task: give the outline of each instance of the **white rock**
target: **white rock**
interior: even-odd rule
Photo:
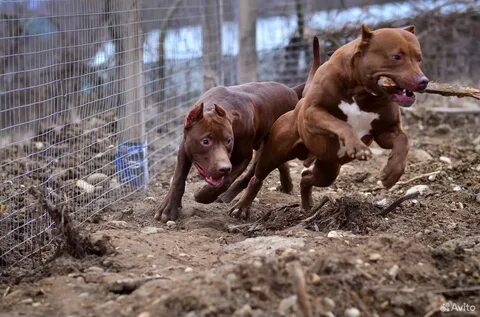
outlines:
[[[437,174],[433,174],[428,176],[428,180],[432,182],[436,180],[436,178]]]
[[[326,309],[330,311],[332,311],[335,307],[335,303],[333,299],[332,301],[332,299],[328,297],[324,297],[322,301],[323,301],[323,305],[324,304]]]
[[[409,195],[414,193],[417,192],[421,195],[425,194],[425,193],[429,192],[430,189],[428,185],[417,185],[408,189],[405,193],[405,195]]]
[[[372,148],[370,149],[373,155],[376,156],[380,156],[385,152],[381,149],[377,148]]]
[[[143,200],[146,202],[153,203],[157,202],[157,199],[154,197],[151,196],[147,197]]]
[[[167,221],[166,224],[167,228],[172,229],[176,227],[176,222],[171,220]]]
[[[142,229],[142,233],[146,234],[147,235],[155,234],[163,231],[163,229],[162,228],[152,227],[146,227]]]
[[[85,181],[80,179],[81,180],[77,180],[76,185],[78,187],[87,193],[93,193],[95,190],[95,186],[92,185]]]
[[[190,267],[186,267],[184,270],[185,273],[188,273],[193,272],[193,268]]]
[[[461,186],[452,184],[452,189],[454,192],[458,192],[462,190]]]
[[[341,238],[350,237],[354,237],[356,236],[352,233],[348,231],[337,230],[333,230],[329,232],[328,231],[327,237],[330,238]]]
[[[361,316],[360,312],[357,308],[353,307],[352,307],[345,310],[345,317],[359,317]]]
[[[295,306],[297,302],[297,297],[296,295],[292,295],[292,296],[282,299],[281,302],[280,302],[277,310],[279,314],[283,316],[288,315],[290,315],[290,313],[293,309]]]
[[[108,225],[118,228],[126,228],[128,227],[128,223],[126,221],[116,220],[112,220],[107,222]]]
[[[442,162],[447,164],[450,165],[452,164],[452,162],[450,158],[444,156],[440,156],[439,160]]]
[[[414,149],[409,152],[409,157],[415,162],[425,162],[429,161],[433,159],[431,155],[427,152],[425,150],[419,149]]]
[[[384,198],[378,201],[374,202],[374,206],[381,208],[385,208],[388,204],[388,199],[386,198]]]
[[[266,188],[270,191],[275,191],[276,189],[276,187],[274,186],[272,187],[271,187]]]
[[[381,259],[383,257],[378,253],[373,253],[369,255],[369,260],[372,261],[377,261]]]
[[[42,150],[44,147],[44,143],[40,142],[34,142],[33,144],[35,149],[38,150]]]
[[[92,266],[88,268],[84,271],[86,272],[93,273],[103,273],[104,271],[104,269],[100,267],[96,266]]]
[[[148,312],[144,312],[140,313],[137,317],[149,317],[152,315]]]
[[[399,266],[396,264],[394,265],[389,269],[388,274],[394,279],[396,278],[399,272]]]
[[[93,173],[86,178],[86,180],[89,184],[96,185],[108,179],[109,177],[108,175],[101,173]]]
[[[120,187],[121,186],[116,179],[117,178],[113,178],[112,180],[111,178],[110,185],[110,189],[116,189]]]

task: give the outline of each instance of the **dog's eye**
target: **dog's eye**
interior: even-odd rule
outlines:
[[[396,54],[395,54],[391,56],[393,60],[397,60],[397,61],[402,59],[401,56],[402,55]]]
[[[210,140],[209,138],[205,138],[201,140],[201,144],[205,146],[209,146],[210,144]]]
[[[228,138],[226,142],[228,146],[229,145],[232,143],[232,138]]]

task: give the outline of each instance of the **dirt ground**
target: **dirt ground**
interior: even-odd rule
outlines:
[[[172,170],[160,174],[147,193],[138,194],[95,216],[81,228],[82,234],[109,242],[111,251],[101,257],[92,255],[80,261],[63,255],[32,271],[14,268],[0,284],[0,316],[238,316],[479,316],[480,303],[480,115],[443,115],[417,111],[405,113],[405,124],[412,146],[406,173],[393,191],[387,191],[378,186],[380,169],[389,153],[375,147],[373,159],[367,162],[354,162],[343,167],[337,182],[329,188],[317,188],[314,193],[317,205],[308,215],[300,212],[298,183],[302,164],[297,161],[289,162],[295,186],[292,196],[275,191],[279,183],[276,171],[269,177],[253,206],[251,218],[246,222],[228,217],[229,205],[219,204],[203,205],[193,202],[193,191],[204,184],[194,172],[190,174],[183,203],[182,218],[174,224],[167,225],[153,220],[154,208],[159,204],[167,189]],[[385,216],[380,215],[381,210],[416,185],[427,185],[428,189],[415,200],[409,200]],[[317,206],[324,196],[329,200],[323,207]]]

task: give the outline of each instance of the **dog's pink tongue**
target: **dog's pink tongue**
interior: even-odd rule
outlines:
[[[216,187],[220,186],[223,182],[223,177],[216,179],[210,176],[207,176],[205,179],[207,182],[208,183],[213,186]]]
[[[415,97],[414,95],[410,96],[408,96],[405,94],[395,94],[392,99],[400,105],[406,107],[410,107],[415,101]]]

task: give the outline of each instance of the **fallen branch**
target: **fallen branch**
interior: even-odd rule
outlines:
[[[300,224],[304,226],[308,224],[311,221],[317,218],[320,213],[321,213],[321,209],[329,200],[329,198],[327,197],[323,197],[316,211],[313,215],[306,218],[301,221]]]
[[[468,97],[474,98],[480,101],[480,90],[470,87],[463,87],[458,85],[442,83],[436,83],[430,82],[427,87],[423,93],[436,94],[444,96],[455,96],[459,98]]]
[[[418,197],[420,193],[419,192],[416,192],[409,194],[399,198],[383,210],[380,213],[381,216],[385,216],[392,211],[398,207],[405,201],[417,198]]]
[[[70,255],[76,258],[84,258],[86,254],[82,241],[83,240],[75,228],[73,222],[68,214],[65,210],[65,204],[60,208],[57,206],[42,193],[40,191],[37,187],[30,187],[29,191],[39,202],[42,206],[48,213],[56,225],[56,226],[60,233],[63,237],[67,247],[66,250]]]
[[[419,175],[416,176],[412,178],[405,181],[400,181],[395,184],[395,186],[399,186],[408,184],[420,179],[434,175],[435,175],[441,172],[441,170],[437,170],[437,171],[427,173]]]

